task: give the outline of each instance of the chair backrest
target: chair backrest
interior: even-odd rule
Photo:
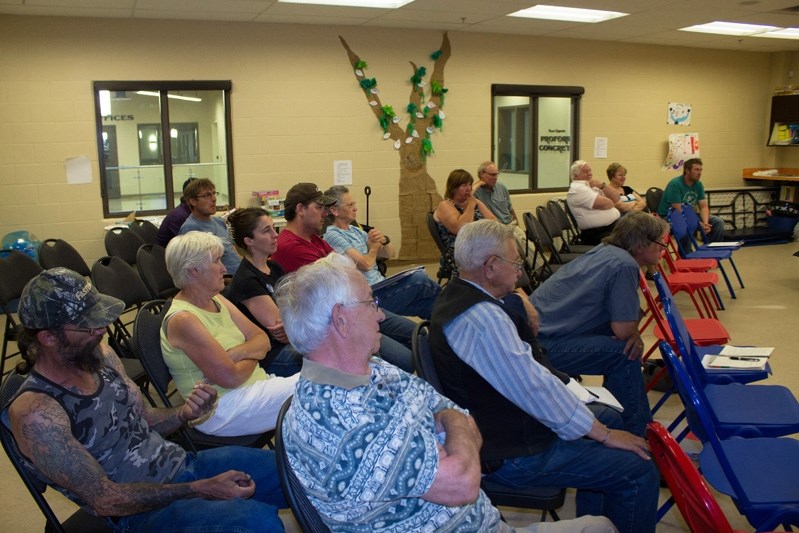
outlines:
[[[114,256],[104,256],[97,260],[92,267],[91,275],[92,281],[99,292],[115,297],[125,302],[126,310],[137,306],[150,299],[150,293],[136,270],[121,258]]]
[[[426,214],[426,221],[428,229],[442,257],[446,256],[448,252],[448,249],[440,233],[438,225],[434,218],[432,210]],[[450,279],[452,275],[451,270],[442,268],[440,268],[438,273],[439,283],[440,283],[442,279]]]
[[[47,239],[41,243],[39,250],[38,257],[40,265],[45,269],[60,267],[68,268],[76,272],[85,277],[90,276],[90,268],[78,251],[67,242],[61,239]]]
[[[168,368],[163,358],[160,341],[160,329],[164,318],[171,304],[169,300],[153,300],[143,305],[137,313],[133,328],[133,346],[138,357],[158,395],[166,407],[172,406],[168,393],[168,388],[172,378]]]
[[[733,529],[703,478],[685,452],[664,426],[656,420],[647,426],[647,439],[649,443],[652,457],[669,489],[676,504],[691,531],[697,533],[713,532],[718,533],[732,533]]]
[[[682,205],[682,214],[685,220],[688,231],[688,234],[694,247],[697,248],[699,245],[694,236],[698,231],[704,244],[707,243],[708,239],[697,213],[693,206],[684,202]]]
[[[552,274],[552,269],[546,255],[547,249],[546,245],[542,242],[542,234],[547,233],[536,218],[530,212],[526,212],[522,215],[525,227],[525,233],[529,242],[533,243],[534,248],[533,265],[537,265],[539,257],[542,262],[542,274],[541,279],[546,278]]]
[[[156,244],[157,240],[158,227],[148,220],[140,219],[136,219],[130,224],[129,228],[143,240],[145,244]]]
[[[649,311],[651,313],[656,324],[663,334],[667,341],[672,341],[669,329],[667,327],[659,306],[655,298],[649,289],[648,284],[643,272],[639,272],[639,287],[643,295]]]
[[[659,347],[668,371],[677,389],[685,409],[686,420],[691,431],[703,444],[706,449],[709,443],[715,459],[725,476],[736,498],[743,507],[748,507],[749,501],[727,457],[717,433],[716,433],[712,415],[705,402],[701,400],[699,392],[690,379],[683,363],[671,347],[661,340]],[[708,450],[703,449],[703,454]]]
[[[16,302],[21,295],[26,284],[43,270],[39,264],[28,255],[17,250],[11,250],[6,258],[0,258],[0,304],[13,308]]]
[[[292,397],[289,397],[284,403],[278,414],[275,431],[275,453],[278,473],[285,497],[302,531],[309,533],[324,533],[330,530],[323,521],[319,513],[306,496],[304,488],[292,470],[285,448],[283,426],[285,416],[292,402]]]
[[[653,213],[657,213],[658,211],[661,200],[664,193],[663,189],[656,187],[650,187],[645,194],[646,205],[648,210]]]
[[[562,231],[564,231],[570,234],[575,233],[576,229],[572,225],[567,213],[565,211],[559,202],[555,200],[551,200],[547,202],[547,208],[558,223]]]
[[[85,533],[105,532],[112,531],[104,519],[94,516],[80,509],[62,524],[52,509],[44,496],[47,486],[26,464],[15,440],[11,429],[4,423],[0,421],[0,440],[8,458],[47,521],[46,531],[57,533],[64,533],[70,531],[78,531]],[[15,396],[26,377],[13,370],[4,381],[0,390],[0,411],[4,410]]]
[[[413,332],[412,341],[412,353],[415,370],[417,375],[427,382],[441,394],[444,394],[443,386],[437,372],[433,359],[433,355],[429,340],[429,321],[423,321],[417,325]]]
[[[559,224],[548,210],[543,206],[536,206],[536,215],[541,226],[550,242],[549,246],[550,252],[550,261],[559,264],[565,263],[556,245],[556,238],[561,240],[564,252],[568,252],[568,239],[564,237]]]
[[[704,386],[707,381],[699,355],[695,348],[695,343],[681,314],[674,301],[668,285],[660,273],[654,273],[653,277],[661,300],[662,308],[680,356],[684,359],[691,377],[698,386]]]
[[[673,208],[669,208],[667,218],[670,224],[681,256],[685,257],[693,249],[686,249],[685,246],[692,244],[689,230],[684,217],[681,212],[676,210]]]
[[[105,246],[108,256],[121,257],[128,265],[133,265],[136,260],[136,254],[139,247],[145,243],[139,235],[129,228],[125,227],[115,227],[106,231],[104,241]]]
[[[139,248],[137,254],[136,267],[141,278],[150,293],[150,297],[155,299],[172,297],[180,291],[175,285],[166,267],[165,256],[165,250],[162,246],[155,244],[145,244]]]

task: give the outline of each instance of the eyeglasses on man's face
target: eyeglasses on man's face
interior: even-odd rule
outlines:
[[[378,311],[379,307],[379,301],[378,297],[374,297],[367,300],[351,302],[343,305],[348,306],[353,306],[363,304],[368,304],[374,311]]]
[[[513,260],[507,259],[499,255],[492,255],[491,257],[499,259],[499,260],[513,265],[516,271],[519,272],[522,270],[524,262],[521,259],[517,260]]]
[[[650,242],[655,244],[665,250],[666,249],[668,249],[668,244],[657,240],[649,239],[648,239]]]
[[[492,172],[484,171],[483,173],[493,177],[497,177],[500,173],[498,171]]]
[[[90,328],[86,328],[68,327],[64,326],[62,329],[65,331],[69,331],[83,333],[87,333],[91,335],[95,335],[104,334],[106,331],[106,327]]]
[[[209,198],[213,197],[214,199],[217,195],[217,191],[211,191],[213,192],[208,192],[201,194],[197,195],[196,198]]]

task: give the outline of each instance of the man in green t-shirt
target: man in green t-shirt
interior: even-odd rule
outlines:
[[[681,211],[683,202],[692,205],[696,210],[710,242],[722,241],[724,233],[724,221],[719,217],[710,214],[708,202],[706,198],[701,178],[703,168],[701,159],[693,158],[686,161],[683,166],[683,174],[674,178],[667,184],[658,209],[658,213],[663,219],[667,216],[669,207],[673,207],[676,211]]]

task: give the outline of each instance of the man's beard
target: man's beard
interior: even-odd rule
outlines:
[[[98,349],[97,349],[102,339],[101,337],[97,337],[83,345],[79,345],[75,343],[70,343],[66,336],[65,332],[59,331],[57,335],[62,356],[67,365],[82,371],[90,373],[97,373],[102,366],[102,358]]]

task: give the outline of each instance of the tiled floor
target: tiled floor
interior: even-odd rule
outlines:
[[[774,375],[768,382],[788,386],[799,392],[799,360],[794,357],[796,335],[792,328],[796,326],[799,315],[796,304],[799,300],[799,258],[791,255],[799,249],[799,243],[743,248],[735,257],[747,288],[738,291],[738,300],[731,300],[725,289],[720,288],[727,310],[720,312],[720,318],[731,334],[733,343],[744,345],[774,346],[776,350],[772,360]],[[0,529],[17,533],[39,532],[43,530],[44,520],[4,454],[0,454],[0,492],[4,501],[0,508]],[[538,520],[538,512],[519,509],[503,509],[503,514],[512,525],[524,525]],[[657,532],[688,531],[678,512],[674,509],[668,513],[658,525]],[[718,498],[735,529],[752,530],[727,497],[719,494]],[[74,507],[58,494],[48,490],[48,497],[59,516],[68,515]],[[660,421],[669,422],[680,409],[679,399],[671,398],[657,416]],[[677,300],[684,315],[689,317],[696,314],[687,297],[678,294]],[[559,516],[566,518],[574,516],[574,495],[571,491]],[[282,511],[281,516],[289,532],[300,532],[289,511]],[[661,393],[651,392],[649,402],[654,403]],[[664,488],[661,492],[661,502],[669,495]]]

